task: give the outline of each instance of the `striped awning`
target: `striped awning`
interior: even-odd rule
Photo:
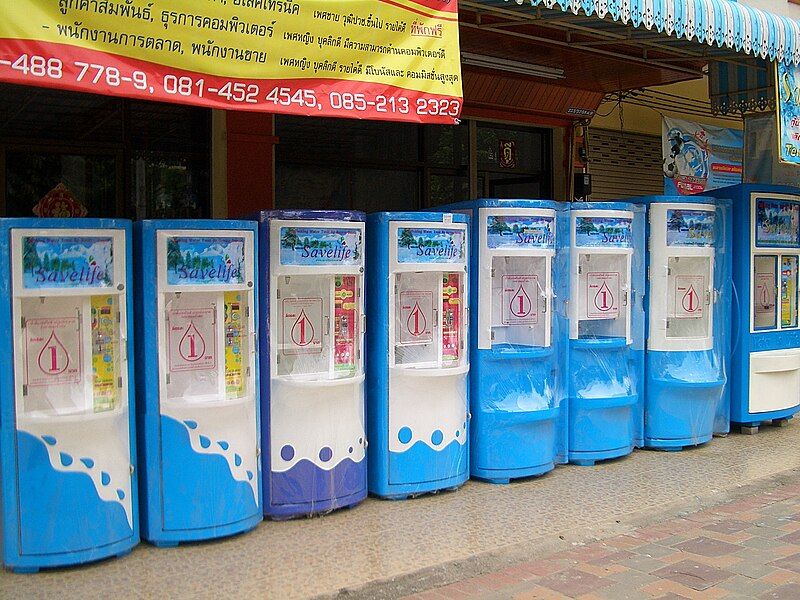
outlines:
[[[739,4],[731,0],[504,0],[510,4],[540,6],[550,9],[590,16],[595,15],[600,19],[608,19],[638,28],[657,31],[668,36],[741,52],[764,59],[775,60],[789,64],[800,64],[800,22],[768,12]]]

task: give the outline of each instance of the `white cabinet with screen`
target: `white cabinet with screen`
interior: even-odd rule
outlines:
[[[713,205],[685,203],[654,203],[650,210],[650,307],[648,347],[653,350],[672,351],[710,350],[713,346],[713,307],[717,296],[714,285],[716,227],[716,210]]]
[[[572,275],[570,335],[571,339],[621,338],[631,343],[631,273],[633,212],[627,211],[613,211],[573,210],[571,215]]]

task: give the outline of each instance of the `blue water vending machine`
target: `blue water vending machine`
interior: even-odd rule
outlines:
[[[262,425],[265,514],[274,519],[325,512],[359,503],[367,496],[364,388],[364,214],[359,212],[275,211],[260,213],[260,272],[263,313],[261,321]]]
[[[497,200],[491,199],[454,204],[442,208],[469,214],[471,221],[471,271],[473,284],[470,289],[471,360],[470,395],[472,419],[470,423],[470,472],[473,477],[496,483],[507,483],[512,479],[542,474],[567,460],[566,393],[567,322],[565,313],[568,287],[568,277],[563,253],[557,254],[557,244],[566,239],[568,205],[544,200]]]
[[[731,421],[738,424],[745,433],[757,433],[759,425],[767,421],[782,425],[800,409],[800,330],[798,326],[798,261],[800,257],[800,189],[765,185],[742,185],[716,190],[712,194],[718,197],[731,199],[733,205],[733,252],[735,259],[733,279],[738,301],[733,322],[733,347],[731,377]]]
[[[256,226],[251,221],[166,220],[136,222],[136,276],[137,384],[140,395],[137,411],[139,441],[142,536],[158,547],[240,533],[256,526],[262,518],[260,495],[258,380],[255,327],[257,311],[255,278]]]
[[[643,303],[645,284],[644,268],[646,207],[617,202],[573,203],[570,216],[571,263],[569,389],[569,461],[581,465],[593,465],[596,461],[624,456],[643,445],[644,411],[644,314]]]
[[[394,212],[369,214],[367,236],[368,295],[367,299],[369,368],[368,372],[369,490],[380,497],[400,499],[419,494],[461,486],[468,478],[468,377],[469,365],[467,340],[468,308],[468,218],[462,214]]]
[[[715,433],[727,433],[729,429],[728,389],[726,385],[729,370],[731,299],[731,270],[730,203],[706,197],[657,196],[634,200],[648,205],[649,225],[647,334],[645,400],[645,446],[673,450],[708,442]]]
[[[0,341],[4,350],[0,362],[0,455],[2,462],[2,539],[4,564],[17,572],[34,572],[43,567],[65,566],[128,553],[139,540],[136,482],[132,361],[128,360],[131,341],[131,226],[128,221],[97,219],[0,219],[0,268],[7,274],[0,285]]]

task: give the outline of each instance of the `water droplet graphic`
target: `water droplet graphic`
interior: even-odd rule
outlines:
[[[301,312],[291,329],[291,338],[294,344],[301,347],[309,345],[313,341],[315,333],[313,324],[303,309]]]
[[[427,327],[427,320],[418,302],[414,306],[407,320],[406,326],[409,333],[413,336],[417,337],[423,334]]]
[[[38,356],[37,362],[41,371],[47,375],[57,376],[65,372],[69,366],[70,362],[69,354],[53,329],[50,336],[44,345]]]
[[[612,310],[614,305],[614,298],[606,282],[604,281],[594,298],[594,304],[597,310],[605,312]]]
[[[181,357],[188,362],[196,362],[204,357],[206,350],[206,343],[204,338],[191,320],[188,327],[179,344],[179,352]]]
[[[522,285],[521,283],[518,289],[514,294],[511,300],[510,307],[511,312],[515,317],[522,318],[527,317],[532,312],[532,302],[530,297]]]
[[[688,313],[693,313],[697,311],[699,307],[699,298],[697,293],[692,284],[684,295],[682,299],[682,306],[684,310]]]

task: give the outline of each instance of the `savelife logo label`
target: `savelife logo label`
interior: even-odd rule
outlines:
[[[103,288],[112,286],[114,260],[113,253],[113,242],[112,238],[90,237],[30,237],[22,237],[23,285],[26,289],[68,288]]]
[[[487,217],[487,244],[489,248],[500,248],[529,247],[551,249],[555,248],[555,226],[553,217],[543,216],[492,216]]]
[[[465,259],[465,231],[460,229],[443,229],[404,227],[397,230],[397,259],[399,263],[459,263]]]
[[[575,229],[576,245],[583,247],[609,247],[628,248],[632,247],[632,220],[628,218],[588,217],[577,217],[575,223]]]
[[[245,239],[240,237],[214,237],[204,238],[182,237],[169,237],[166,241],[167,285],[203,285],[240,284],[244,283]]]
[[[282,265],[326,265],[334,264],[359,266],[362,262],[362,229],[350,228],[328,228],[324,227],[308,228],[280,227],[280,261]]]

